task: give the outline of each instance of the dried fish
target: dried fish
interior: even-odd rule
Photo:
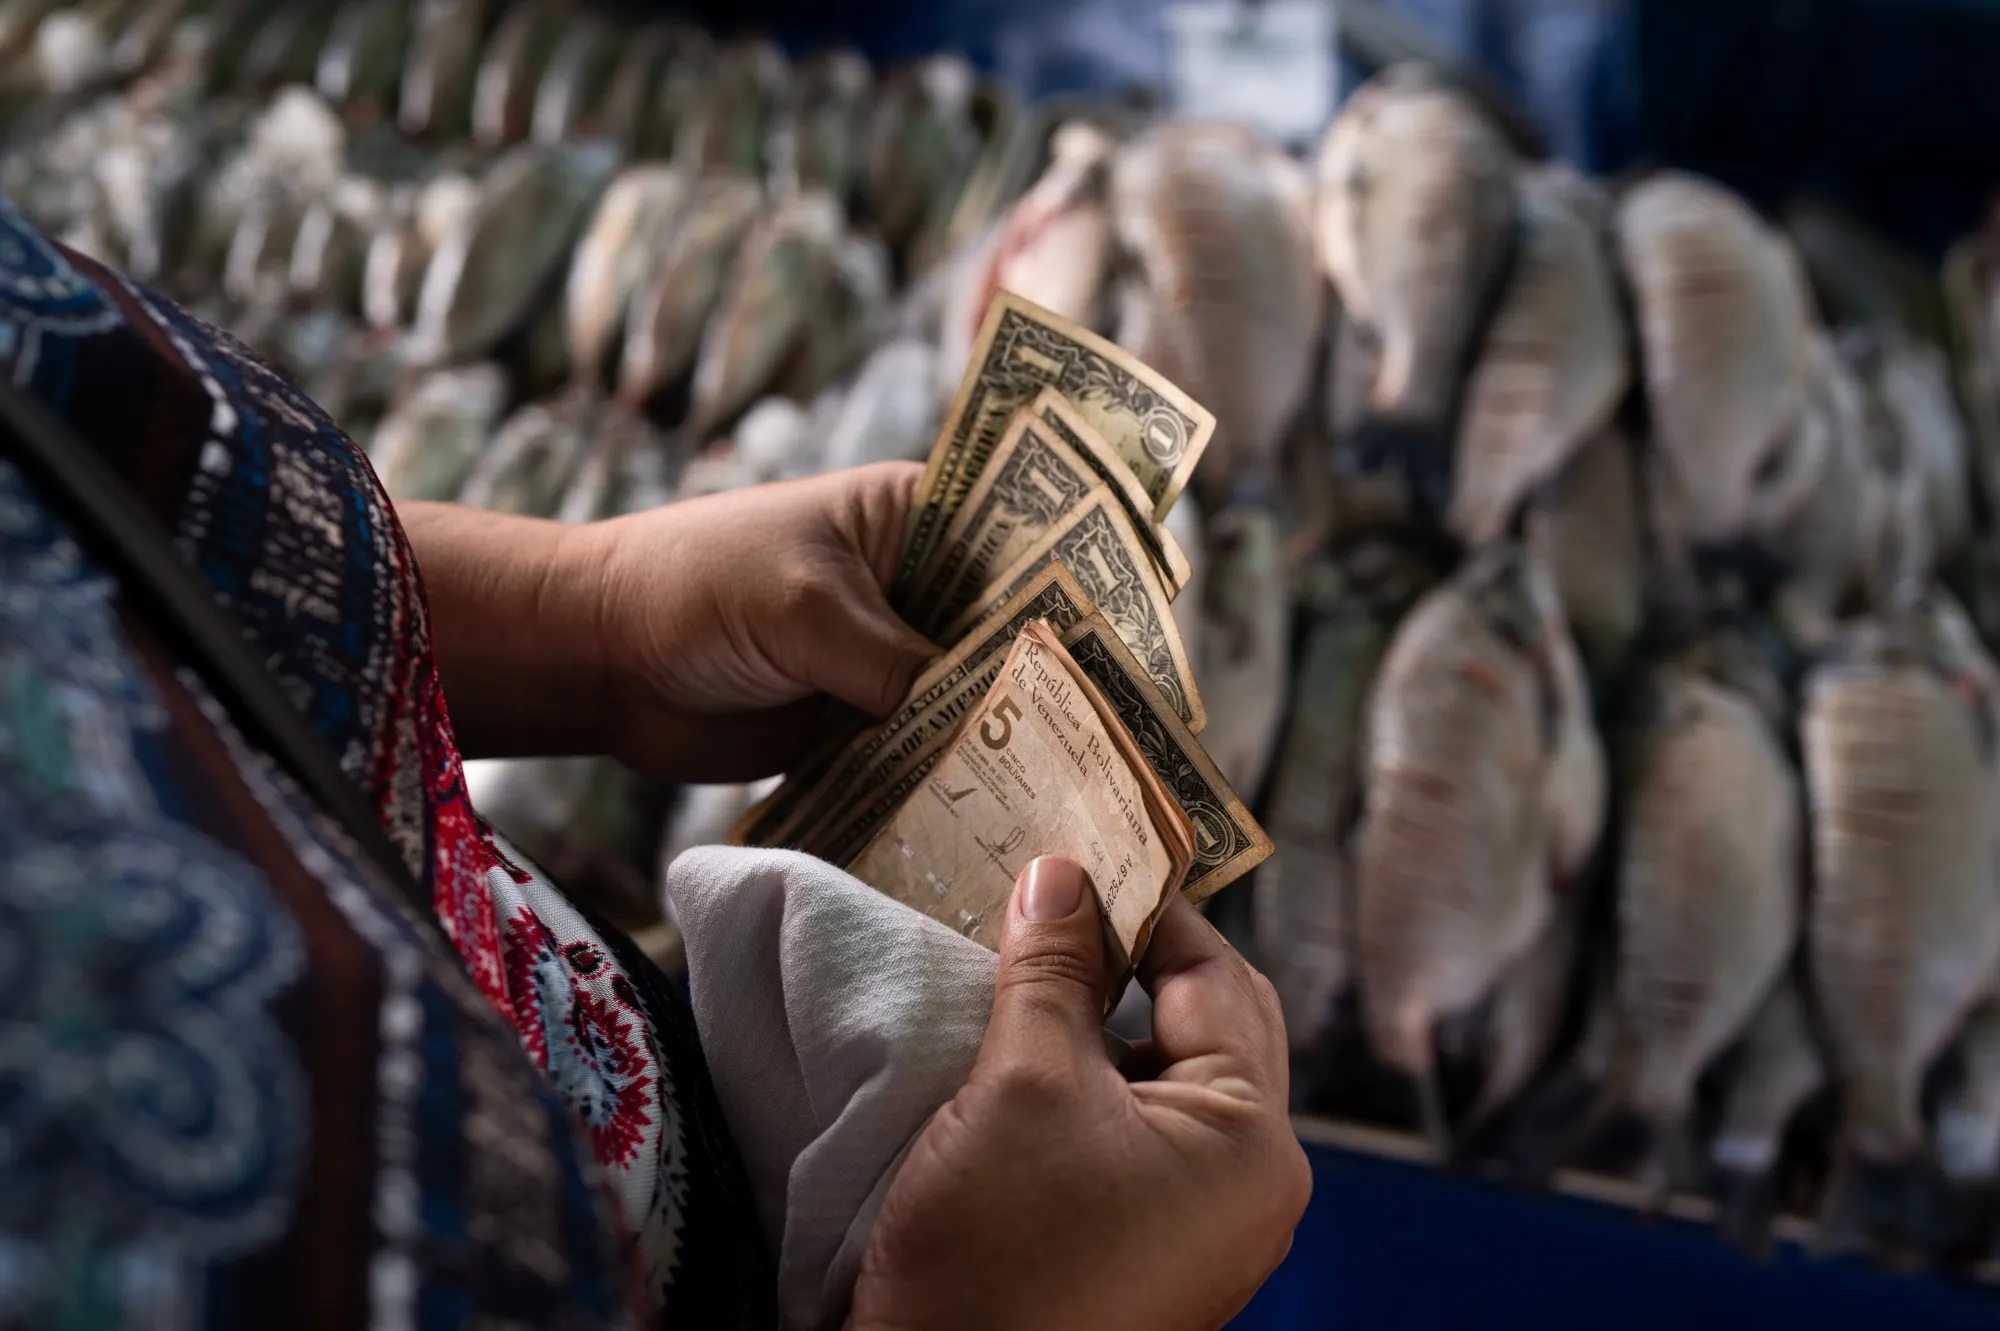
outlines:
[[[474,465],[484,453],[507,397],[507,379],[496,365],[480,364],[431,372],[415,380],[377,429],[370,457],[387,491],[396,499],[447,500],[457,497]]]
[[[593,441],[589,411],[575,403],[531,403],[510,417],[472,468],[457,501],[473,507],[531,516],[551,517],[558,511]]]
[[[1535,503],[1526,520],[1528,539],[1548,562],[1567,619],[1595,678],[1615,678],[1642,626],[1646,605],[1646,554],[1641,537],[1641,509],[1636,452],[1622,430],[1613,425],[1586,442]]]
[[[835,247],[815,316],[806,322],[800,343],[776,383],[778,391],[801,402],[811,400],[852,369],[877,342],[889,307],[893,264],[886,248],[875,236],[844,235]]]
[[[1921,1079],[1975,1004],[1992,991],[2000,954],[2000,893],[1995,854],[1995,709],[2000,677],[1956,605],[1935,591],[1917,605],[1850,628],[1806,681],[1802,734],[1811,807],[1814,884],[1808,931],[1816,995],[1842,1088],[1844,1181],[1831,1189],[1825,1206],[1825,1238],[1833,1245],[1848,1239],[1855,1211],[1879,1214],[1882,1191],[1896,1187],[1920,1158],[1925,1136],[1918,1101]]]
[[[1624,1040],[1622,1083],[1625,1103],[1652,1131],[1650,1182],[1658,1190],[1694,1182],[1689,1122],[1696,1079],[1719,1053],[1737,1039],[1777,981],[1794,949],[1799,926],[1803,845],[1798,777],[1783,752],[1773,716],[1692,658],[1654,669],[1648,678],[1631,788],[1627,796],[1618,904],[1620,1030]]]
[[[1959,1187],[1990,1187],[2000,1180],[2000,1006],[1988,1003],[1969,1015],[1956,1042],[1962,1065],[1959,1078],[1938,1107],[1932,1138],[1935,1156],[1946,1177]]]
[[[411,38],[411,12],[407,0],[348,0],[338,11],[317,61],[314,82],[321,94],[333,103],[372,118],[385,115],[394,100],[403,67],[403,54]]]
[[[1291,686],[1291,704],[1272,772],[1262,820],[1278,850],[1258,871],[1253,886],[1254,935],[1262,968],[1278,992],[1292,1049],[1301,1054],[1318,1046],[1336,998],[1352,981],[1352,867],[1346,851],[1346,817],[1356,805],[1356,744],[1366,691],[1387,643],[1389,626],[1373,615],[1352,609],[1323,616],[1306,628],[1303,652]]]
[[[1590,720],[1583,677],[1548,574],[1518,546],[1503,544],[1484,551],[1450,583],[1426,596],[1398,627],[1369,695],[1363,753],[1365,807],[1357,845],[1358,941],[1364,1015],[1371,1045],[1384,1061],[1418,1081],[1428,1131],[1441,1149],[1450,1133],[1436,1083],[1438,1027],[1480,1005],[1550,927],[1560,885],[1574,881],[1599,837],[1606,803],[1604,755]]]
[[[1925,534],[1931,556],[1939,563],[1948,563],[1971,532],[1970,488],[1975,481],[1967,427],[1958,410],[1947,361],[1937,349],[1889,326],[1844,330],[1839,345],[1841,357],[1865,382],[1874,409],[1868,420],[1877,463],[1891,473],[1907,471],[1920,487]],[[1910,570],[1920,576],[1929,570]]]
[[[290,304],[302,307],[319,306],[345,315],[360,314],[364,269],[370,237],[382,214],[382,195],[372,182],[350,176],[330,196],[310,205],[301,216],[290,253],[287,280]]]
[[[368,321],[377,328],[398,328],[412,320],[425,271],[437,246],[468,222],[479,200],[479,187],[468,175],[445,171],[419,187],[406,187],[393,193],[385,203],[382,218],[370,240],[363,273],[363,310]]]
[[[469,126],[471,102],[481,42],[485,32],[488,10],[487,0],[416,0],[412,19],[413,35],[399,91],[397,122],[404,132],[416,137],[440,140],[462,136]]]
[[[1174,380],[1217,415],[1216,433],[1197,479],[1214,500],[1245,475],[1275,482],[1280,443],[1298,415],[1311,383],[1318,335],[1325,313],[1324,287],[1316,278],[1311,230],[1311,187],[1305,172],[1279,149],[1241,126],[1177,122],[1154,129],[1120,149],[1111,171],[1111,212],[1120,242],[1136,263],[1151,294],[1159,345],[1177,372]]]
[[[1785,245],[1735,195],[1699,177],[1664,171],[1635,187],[1621,199],[1616,221],[1618,253],[1632,290],[1656,455],[1668,530],[1691,547],[1723,545],[1742,540],[1760,490],[1786,483],[1783,454],[1803,398],[1807,360],[1807,291]]]
[[[1531,492],[1557,475],[1601,432],[1629,386],[1627,334],[1609,264],[1588,208],[1577,196],[1589,186],[1566,167],[1550,166],[1524,171],[1516,187],[1520,236],[1512,276],[1471,374],[1457,435],[1451,504],[1445,524],[1461,541],[1478,546],[1502,536]]]
[[[1867,463],[1860,387],[1821,334],[1808,338],[1803,404],[1793,427],[1766,456],[1756,475],[1749,506],[1749,534],[1790,573],[1787,591],[1794,619],[1825,620],[1868,575],[1865,514]]]
[[[551,0],[526,0],[506,10],[486,43],[476,76],[470,111],[472,136],[479,144],[496,149],[526,139],[534,118],[538,90],[560,43],[565,19],[564,9]]]
[[[651,24],[620,36],[616,58],[607,80],[594,126],[602,134],[622,144],[637,157],[667,157],[672,143],[654,143],[651,113],[656,87],[675,51],[675,30],[667,24]]]
[[[1582,922],[1580,904],[1572,900],[1559,903],[1537,942],[1497,982],[1489,1008],[1475,1025],[1474,1047],[1461,1052],[1477,1061],[1483,1070],[1479,1094],[1467,1112],[1459,1136],[1469,1139],[1499,1111],[1512,1104],[1546,1062],[1559,1034],[1575,965]]]
[[[975,159],[980,139],[971,117],[976,78],[970,66],[959,57],[938,55],[895,70],[884,80],[869,137],[866,198],[868,211],[880,236],[899,253],[908,245],[940,198],[955,194]]]
[[[723,48],[676,143],[676,156],[692,173],[704,175],[760,175],[767,167],[767,145],[789,82],[789,69],[781,51],[768,41],[742,41]]]
[[[619,401],[636,407],[681,378],[696,357],[703,330],[721,298],[735,254],[763,204],[763,190],[752,180],[723,178],[698,184],[648,274],[637,282],[627,317],[618,390]]]
[[[838,205],[824,193],[804,191],[779,202],[752,230],[733,260],[722,300],[702,340],[694,377],[688,429],[696,437],[703,437],[733,417],[778,375],[825,290],[843,227]]]
[[[1341,445],[1351,464],[1366,472],[1394,467],[1404,472],[1413,498],[1437,514],[1449,504],[1453,430],[1462,383],[1505,280],[1514,233],[1513,153],[1473,103],[1424,67],[1398,64],[1358,88],[1329,128],[1318,156],[1315,231],[1318,256],[1347,310],[1378,347],[1379,368],[1369,395],[1369,413]]]
[[[539,142],[555,144],[566,138],[589,135],[598,129],[596,120],[621,48],[618,31],[587,16],[571,13],[561,26],[561,37],[537,89],[530,135]]]
[[[940,421],[941,414],[934,389],[937,355],[929,342],[911,339],[888,342],[873,354],[857,376],[825,436],[824,455],[827,469],[832,470],[887,460],[921,460]]]
[[[1773,988],[1745,1036],[1709,1153],[1721,1206],[1723,1231],[1733,1244],[1757,1257],[1768,1253],[1770,1221],[1776,1210],[1773,1180],[1789,1125],[1802,1106],[1827,1083],[1827,1069],[1807,1023],[1806,1006],[1796,979],[1788,975]]]
[[[797,472],[800,455],[812,445],[807,434],[809,419],[806,410],[788,398],[772,396],[761,399],[744,414],[732,434],[734,462],[739,472],[751,484],[772,481]]]
[[[1110,164],[1117,142],[1093,125],[1081,122],[1062,125],[1050,139],[1050,162],[1041,179],[1016,203],[979,270],[978,289],[965,309],[973,323],[963,333],[968,346],[994,294],[1001,290],[1012,291],[1085,327],[1097,326],[1111,259]]]
[[[839,48],[818,55],[800,66],[787,135],[791,177],[799,187],[822,189],[848,209],[855,207],[860,189],[872,76],[868,63],[858,52]]]
[[[522,323],[558,275],[596,200],[616,168],[617,150],[605,145],[563,146],[524,145],[499,158],[481,184],[479,201],[468,216],[440,242],[429,263],[419,295],[414,336],[420,357],[455,361],[484,353]]]
[[[1201,653],[1194,666],[1209,716],[1202,743],[1229,782],[1239,790],[1258,790],[1278,735],[1290,662],[1291,613],[1286,583],[1279,563],[1280,537],[1276,515],[1261,507],[1241,503],[1215,513],[1205,524],[1209,544],[1207,576],[1199,604]]]
[[[671,166],[654,163],[627,168],[608,186],[576,251],[570,271],[567,292],[569,354],[578,382],[597,386],[615,348],[614,339],[622,333],[634,287],[689,195],[687,178]]]

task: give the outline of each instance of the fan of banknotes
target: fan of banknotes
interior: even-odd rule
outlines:
[[[850,869],[859,879],[996,949],[1015,877],[1031,858],[1059,854],[1084,866],[1099,898],[1119,965],[1129,970],[1175,891],[1199,902],[1268,857],[1273,845],[1196,739],[1206,715],[1169,605],[1189,576],[1187,560],[1161,522],[1183,490],[1214,428],[1214,417],[1162,377],[1111,343],[1011,293],[1001,292],[990,307],[968,368],[930,456],[891,599],[910,622],[948,649],[887,721],[843,715],[803,764],[735,829],[739,844],[796,848]]]

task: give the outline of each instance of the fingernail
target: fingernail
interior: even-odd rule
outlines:
[[[1081,907],[1086,878],[1080,867],[1069,861],[1056,857],[1043,857],[1035,860],[1027,867],[1022,880],[1020,907],[1023,918],[1033,922],[1050,922],[1068,917]]]

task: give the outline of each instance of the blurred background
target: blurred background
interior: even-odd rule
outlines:
[[[2000,1313],[2000,795],[2000,216],[2000,4],[1973,0],[971,0],[650,4],[544,0],[0,0],[0,189],[50,234],[157,285],[260,350],[368,448],[390,492],[581,521],[740,485],[928,451],[993,290],[1008,286],[1120,342],[1216,410],[1219,435],[1174,522],[1197,572],[1175,610],[1212,715],[1203,741],[1279,843],[1278,858],[1211,904],[1212,918],[1278,982],[1294,1041],[1294,1101],[1319,1184],[1293,1251],[1240,1327],[1971,1327]],[[480,810],[675,970],[681,957],[658,877],[681,848],[717,840],[769,787],[678,789],[583,759],[468,765]],[[1409,761],[1447,784],[1497,763],[1514,721],[1592,773],[1527,811],[1533,852],[1462,817],[1391,824]],[[1489,673],[1529,699],[1530,716],[1423,729]]]

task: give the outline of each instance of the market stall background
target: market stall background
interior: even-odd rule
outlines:
[[[1140,205],[1171,217],[1175,176],[1249,202],[1244,216],[1272,218],[1304,188],[1299,166],[1243,136],[1137,132],[1135,110],[1173,102],[1190,54],[1175,45],[1173,6],[1105,0],[1066,4],[736,6],[699,15],[724,42],[750,25],[781,39],[798,64],[744,42],[713,48],[697,33],[677,59],[684,74],[716,50],[728,75],[670,114],[668,131],[638,112],[651,104],[649,54],[627,62],[615,33],[623,29],[567,32],[545,79],[531,55],[536,31],[553,31],[563,7],[506,7],[492,29],[454,34],[458,15],[478,12],[452,2],[424,7],[437,37],[411,60],[431,71],[428,113],[406,78],[399,116],[416,143],[402,141],[353,94],[360,45],[349,46],[346,93],[332,90],[325,60],[316,68],[323,97],[287,84],[314,67],[312,19],[272,18],[237,55],[249,98],[218,132],[231,155],[218,189],[201,192],[196,261],[161,276],[275,358],[367,439],[391,490],[573,518],[842,463],[849,455],[828,444],[837,437],[862,456],[917,455],[927,443],[928,388],[954,382],[980,298],[1005,273],[1048,281],[1027,261],[1052,217],[1101,233],[1106,212]],[[1587,235],[1607,196],[1591,181],[1517,159],[1494,130],[1517,145],[1537,138],[1558,157],[1628,186],[1654,167],[1699,170],[1755,204],[1787,234],[1754,219],[1729,192],[1671,177],[1641,205],[1623,193],[1618,208],[1661,219],[1680,207],[1702,239],[1730,236],[1736,271],[1765,292],[1796,288],[1771,259],[1797,244],[1821,299],[1818,314],[1778,319],[1815,359],[1806,377],[1813,406],[1774,428],[1803,438],[1908,439],[1871,458],[1851,457],[1857,486],[1926,484],[1940,476],[1972,481],[1971,519],[1963,497],[1931,488],[1954,533],[1946,537],[1956,591],[1990,642],[2000,633],[2000,605],[1981,559],[1992,555],[1994,437],[1984,421],[1968,446],[1938,346],[1949,341],[1934,295],[1904,305],[1893,278],[1843,288],[1852,273],[1893,273],[1871,235],[1899,240],[1915,258],[1921,287],[1953,246],[1963,278],[1984,282],[1993,241],[1964,241],[1987,214],[2000,99],[1986,73],[2000,60],[1994,11],[1964,4],[1390,3],[1341,7],[1340,61],[1267,48],[1242,114],[1254,121],[1283,101],[1293,119],[1283,132],[1310,159],[1336,102],[1377,67],[1416,54],[1442,66],[1475,96],[1476,109],[1436,95],[1423,75],[1379,92],[1493,148],[1499,197],[1538,198],[1559,258],[1541,272],[1589,277],[1612,262],[1594,241],[1561,250],[1561,238]],[[1499,1180],[1499,1161],[1476,1152],[1445,1175],[1426,1162],[1420,1124],[1450,1156],[1448,1126],[1471,1098],[1405,1061],[1417,1098],[1386,1068],[1337,1063],[1301,1046],[1304,1107],[1344,1119],[1300,1121],[1320,1176],[1319,1194],[1290,1258],[1243,1325],[1761,1325],[1779,1315],[1826,1325],[1953,1325],[1998,1307],[1992,1292],[1962,1279],[1876,1274],[1849,1261],[1806,1260],[1804,1217],[1824,1186],[1831,1120],[1822,1113],[1783,1152],[1802,1177],[1789,1177],[1777,1257],[1764,1265],[1735,1255],[1714,1234],[1715,1211],[1688,1194],[1617,1182],[1606,1163],[1534,1195]],[[1449,601],[1456,558],[1396,545],[1439,514],[1405,524],[1382,551],[1358,542],[1290,586],[1260,562],[1261,541],[1297,511],[1272,497],[1271,459],[1281,451],[1275,430],[1248,447],[1239,435],[1196,478],[1214,526],[1181,539],[1229,576],[1215,605],[1192,595],[1185,608],[1195,632],[1283,642],[1283,630],[1259,636],[1293,607],[1308,625],[1332,603],[1349,602],[1327,625],[1300,629],[1308,651],[1349,651],[1348,682],[1367,679],[1381,642],[1429,587]],[[633,780],[607,762],[523,764],[485,771],[476,797],[510,835],[549,837],[528,845],[566,879],[621,902],[632,928],[657,921],[655,858],[661,824],[712,840],[749,792],[679,791]],[[149,124],[146,95],[67,108],[10,173],[26,207],[83,247],[138,265],[161,233],[132,225],[133,142],[168,124]],[[1302,660],[1277,649],[1220,687],[1204,673],[1202,685],[1247,713],[1203,735],[1259,811],[1276,805],[1306,674]],[[1102,119],[1037,147],[1049,161],[1032,204],[1008,206],[1027,178],[996,194],[986,236],[1007,234],[1019,250],[976,238],[958,226],[974,137],[992,158],[1007,116],[1000,101],[939,51],[960,50],[1024,105],[1062,98],[1060,114]],[[1599,460],[1589,474],[1615,479],[1629,450],[1623,410],[1615,421],[1591,413],[1676,390],[1652,381],[1632,393],[1623,354],[1582,357],[1582,377],[1601,389],[1563,447]],[[495,88],[512,89],[467,127],[434,120],[452,43],[486,41]],[[1350,312],[1336,317],[1337,370],[1380,351],[1353,291],[1367,276],[1334,272]],[[832,125],[886,124],[900,131],[859,171],[813,136]],[[1359,436],[1335,389],[1290,449],[1309,459]],[[1517,331],[1511,348],[1488,330],[1463,288],[1430,313],[1464,321],[1468,347],[1531,360]],[[1321,155],[1321,247],[1366,208]],[[1614,721],[1624,646],[1593,656],[1595,725]],[[725,177],[694,186],[664,162],[623,167],[609,136],[640,159],[696,144],[693,163]],[[1312,815],[1271,832],[1312,844],[1349,814],[1321,788]],[[1218,916],[1239,938],[1269,925],[1248,904],[1263,883],[1218,899]],[[1586,298],[1578,327],[1623,345],[1633,317]],[[1978,399],[1980,375],[2000,368],[1976,321],[1960,319],[1973,364],[1959,367]],[[1783,948],[1742,981],[1752,992],[1788,974],[1797,921],[1784,924]],[[1219,6],[1247,34],[1311,5]],[[697,310],[677,310],[676,262],[717,278]],[[361,0],[343,7],[342,41],[368,31],[393,9]],[[1273,286],[1245,269],[1230,316],[1261,301],[1269,313]],[[1126,166],[1123,205],[1092,196],[1110,155]],[[1286,326],[1284,360],[1320,337],[1317,320]],[[1848,608],[1876,614],[1887,599],[1878,584],[1845,592]],[[719,289],[726,256],[753,215],[754,236]],[[875,62],[816,56],[830,42],[852,43]],[[1312,274],[1311,244],[1292,245],[1288,273]],[[1296,701],[1271,762],[1285,679]],[[1842,405],[1864,403],[1877,414],[1848,433]],[[1942,447],[1943,469],[1918,476],[1926,440]],[[1109,314],[1080,306],[1068,316],[1108,332]],[[1523,414],[1503,393],[1487,405],[1503,424]],[[803,298],[787,273],[805,271],[824,305]],[[1357,650],[1340,625],[1363,625],[1377,646]],[[797,184],[844,180],[842,202]],[[1621,253],[1626,278],[1663,258]],[[67,39],[98,10],[63,11]],[[810,110],[797,122],[788,101],[796,77]],[[1665,429],[1640,436],[1655,455],[1673,448]],[[1352,1007],[1342,1008],[1340,1035],[1359,1043]],[[1791,734],[1796,709],[1781,701],[1777,729]],[[943,274],[941,299],[924,291],[927,269]],[[1672,305],[1672,283],[1637,298]],[[1368,130],[1355,130],[1346,151],[1366,154]],[[1957,1251],[1946,1263],[1970,1266],[1985,1252]],[[648,5],[599,6],[637,20]],[[1594,627],[1563,607],[1580,640]],[[567,274],[567,303],[545,299]],[[1479,548],[1498,533],[1456,534]],[[1667,1218],[1644,1218],[1648,1204],[1666,1203]],[[639,83],[595,73],[641,70]],[[1315,999],[1306,1026],[1329,1019]],[[42,58],[62,57],[61,43],[43,43]],[[1180,352],[1157,342],[1141,359]],[[1726,1019],[1733,1040],[1748,1008]],[[884,323],[901,341],[876,346]],[[1028,129],[1047,137],[1055,114]],[[672,929],[648,937],[670,950]],[[1321,89],[1297,86],[1301,77],[1325,79]],[[644,274],[644,299],[634,296],[634,274]],[[382,60],[368,78],[397,73]]]

